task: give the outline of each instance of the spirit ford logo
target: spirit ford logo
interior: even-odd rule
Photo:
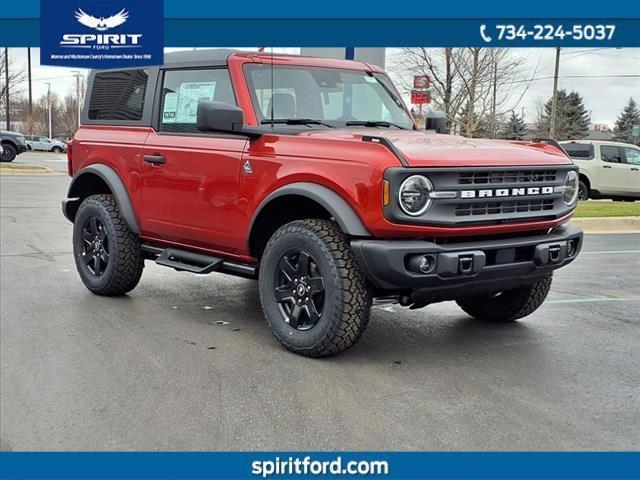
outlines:
[[[64,34],[60,45],[84,45],[94,43],[98,45],[138,45],[142,34]]]
[[[463,190],[459,193],[461,198],[483,198],[498,197],[521,196],[550,195],[554,193],[554,187],[550,186],[544,186],[542,187],[514,188],[473,190]]]
[[[93,44],[103,46],[102,48],[107,48],[111,45],[120,46],[139,46],[140,38],[144,35],[140,34],[64,34],[59,45],[68,46],[90,46]],[[115,14],[108,17],[95,17],[85,12],[80,8],[75,13],[75,17],[78,23],[95,30],[101,32],[117,27],[125,23],[129,17],[129,12],[124,9]]]

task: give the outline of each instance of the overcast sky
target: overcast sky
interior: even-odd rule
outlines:
[[[631,95],[640,101],[640,48],[609,49],[595,48],[562,49],[559,86],[569,90],[575,90],[582,95],[586,107],[591,113],[593,123],[605,123],[612,127],[617,116]],[[46,94],[47,89],[46,82],[50,82],[52,90],[62,96],[75,92],[75,79],[71,72],[78,69],[39,66],[39,49],[32,48],[32,59],[33,93],[35,99]],[[524,106],[525,122],[534,121],[537,103],[540,99],[548,99],[552,92],[553,79],[548,78],[535,81],[516,110],[519,114]],[[532,71],[537,67],[536,78],[553,76],[555,48],[536,48],[534,49],[518,49],[518,52],[527,57],[527,67]],[[9,53],[14,68],[26,70],[27,48],[10,48]],[[298,48],[275,49],[289,53],[298,53]],[[26,95],[27,87],[26,82],[21,86],[22,93]],[[636,75],[625,79],[619,75]],[[583,78],[571,78],[579,75]]]

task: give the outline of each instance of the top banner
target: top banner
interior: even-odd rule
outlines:
[[[391,8],[386,4],[358,0],[350,2],[327,0],[321,4],[287,1],[267,3],[250,0],[240,3],[197,0],[145,0],[142,9],[135,6],[143,0],[100,1],[61,0],[65,8],[47,9],[55,0],[44,0],[42,8],[39,0],[25,0],[0,11],[0,45],[11,47],[43,47],[48,53],[47,64],[59,64],[62,57],[68,66],[96,66],[92,59],[79,64],[78,57],[84,56],[56,37],[61,34],[86,35],[68,38],[68,42],[88,42],[94,45],[117,46],[110,51],[120,51],[119,58],[131,65],[157,64],[160,47],[244,47],[267,46],[290,47],[333,47],[337,46],[382,47],[410,46],[443,47],[640,47],[640,14],[621,1],[604,6],[594,2],[553,2],[546,0],[537,3],[507,2],[478,3],[426,2]],[[87,25],[78,25],[74,13],[79,10],[87,13],[87,18],[108,18],[122,11],[130,13],[125,23],[101,32],[87,30]],[[134,42],[139,38],[156,53],[146,51]],[[141,25],[146,32],[137,38]],[[115,38],[114,34],[135,35]],[[61,46],[67,56],[59,56]],[[103,51],[101,59],[110,55]],[[109,8],[99,8],[109,2]]]
[[[291,19],[295,18],[318,19],[454,19],[459,18],[482,19],[521,19],[546,17],[560,19],[580,18],[585,19],[613,19],[636,18],[640,17],[640,11],[631,7],[632,3],[620,1],[604,3],[592,1],[573,1],[559,2],[552,0],[542,0],[535,2],[516,2],[504,0],[489,2],[444,2],[440,1],[422,2],[412,2],[402,5],[379,1],[375,2],[368,0],[326,0],[321,3],[313,2],[301,2],[297,0],[282,0],[275,2],[266,2],[255,0],[248,0],[241,2],[218,2],[205,0],[153,0],[160,6],[164,5],[166,19]],[[0,12],[0,18],[40,18],[40,0],[24,0]]]

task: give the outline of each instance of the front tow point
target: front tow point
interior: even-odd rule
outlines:
[[[540,266],[545,265],[561,263],[566,257],[566,241],[561,243],[549,243],[536,246],[534,256],[535,263]]]
[[[459,257],[458,268],[458,274],[468,274],[473,273],[473,269],[474,263],[473,255],[462,255]]]
[[[486,264],[486,257],[484,252],[480,251],[467,251],[463,252],[440,253],[437,258],[437,272],[440,276],[447,277],[451,277],[459,275],[471,275],[479,273],[483,269]]]

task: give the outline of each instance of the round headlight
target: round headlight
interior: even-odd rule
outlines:
[[[564,188],[563,197],[564,201],[567,205],[571,205],[575,203],[578,194],[579,188],[579,181],[578,174],[574,171],[569,171],[566,176],[564,184]]]
[[[420,175],[415,175],[406,179],[401,185],[399,191],[399,204],[401,208],[407,215],[414,216],[419,216],[428,210],[431,205],[432,201],[429,196],[433,190],[433,186],[427,177]]]

